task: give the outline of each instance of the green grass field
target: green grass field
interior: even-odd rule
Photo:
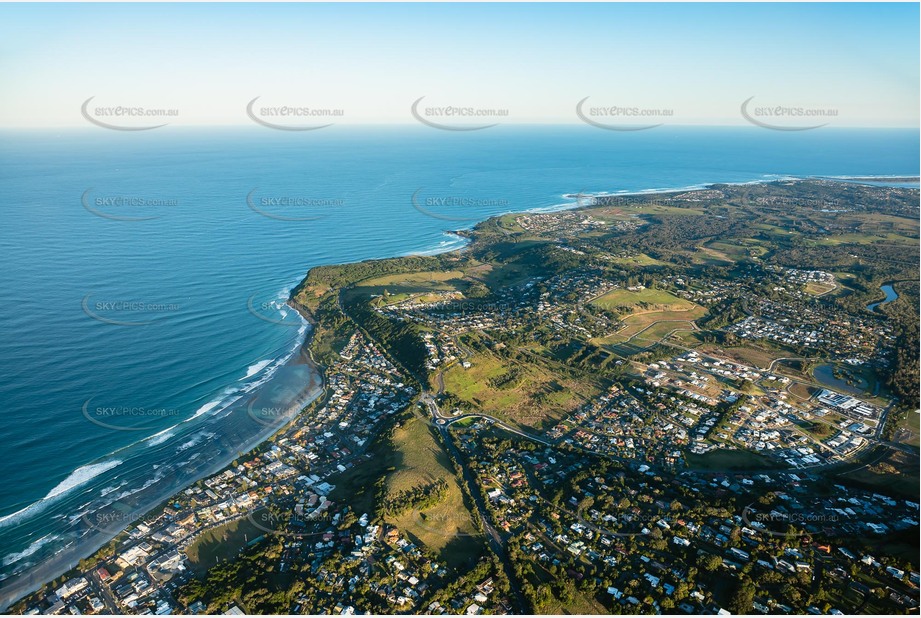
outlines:
[[[916,411],[909,411],[906,417],[900,426],[903,429],[910,433],[910,435],[904,437],[903,442],[910,445],[917,447],[919,446],[919,435],[921,435],[921,429],[919,421],[921,417]]]
[[[383,476],[388,495],[442,479],[448,481],[448,493],[444,499],[432,507],[423,511],[411,510],[396,516],[386,516],[384,520],[394,525],[413,542],[427,547],[440,555],[450,567],[463,566],[481,555],[483,539],[476,530],[451,463],[434,433],[434,428],[417,407],[412,415],[406,415],[394,430],[392,439],[381,438],[371,447],[372,461],[333,476],[329,482],[337,486],[330,496],[333,501],[347,502],[356,513],[373,513],[375,509],[375,485]]]
[[[659,320],[646,327],[634,337],[650,343],[659,341],[677,329],[691,331],[695,329],[692,323],[684,320]]]
[[[407,300],[412,299],[417,302],[422,303],[431,303],[444,301],[446,298],[445,294],[440,294],[433,292],[422,292],[420,293],[408,293],[388,294],[387,296],[376,299],[371,303],[376,306],[385,307],[395,305]],[[452,298],[449,295],[447,298]]]
[[[737,260],[731,256],[717,249],[705,246],[701,246],[691,255],[692,262],[696,264],[719,265],[728,265],[733,263]]]
[[[808,282],[805,286],[805,291],[814,296],[819,296],[830,292],[837,287],[835,284],[812,282]]]
[[[414,509],[397,516],[388,516],[386,520],[396,526],[415,542],[423,544],[440,555],[452,568],[467,565],[482,553],[483,538],[474,527],[471,513],[464,502],[464,497],[450,461],[437,438],[433,427],[425,417],[419,413],[394,431],[393,446],[400,455],[400,462],[395,471],[388,475],[386,483],[388,496],[420,485],[429,484],[441,479],[448,481],[448,491],[446,497],[431,508],[420,511]]]
[[[479,278],[492,290],[498,290],[503,288],[521,284],[527,281],[539,273],[539,270],[529,265],[524,265],[513,263],[496,265]]]
[[[502,215],[496,219],[496,225],[500,228],[513,233],[524,233],[525,231],[515,220],[521,215],[518,213],[510,213],[508,214]]]
[[[871,244],[883,242],[888,243],[912,245],[916,245],[919,239],[909,237],[894,233],[888,233],[877,235],[855,233],[857,234],[843,234],[830,236],[819,241],[815,242],[815,244],[826,246],[831,246],[843,244]]]
[[[395,286],[407,284],[436,284],[463,278],[465,274],[460,271],[455,270],[451,271],[429,271],[409,273],[403,273],[378,277],[360,282],[356,285],[360,287]]]
[[[743,470],[783,468],[783,465],[774,460],[750,451],[740,450],[716,449],[700,455],[690,453],[686,454],[688,466],[693,469],[712,470]]]
[[[919,474],[919,458],[917,454],[910,454],[888,447],[880,446],[861,457],[861,461],[856,461],[852,469],[843,471],[836,476],[840,478],[851,480],[873,490],[879,489],[897,492],[913,499],[917,499],[918,487],[921,482],[921,474]]]
[[[659,340],[673,329],[693,329],[693,325],[689,322],[699,318],[706,314],[706,309],[692,304],[692,308],[685,310],[672,310],[637,312],[622,320],[625,326],[616,333],[610,336],[593,340],[597,344],[621,343],[627,341],[636,336],[646,342]]]
[[[713,241],[706,244],[706,248],[719,253],[725,259],[732,261],[737,261],[762,256],[769,251],[761,245],[759,241],[752,239],[735,239],[731,242],[721,241]]]
[[[258,527],[246,517],[212,529],[204,533],[192,543],[188,547],[185,551],[194,572],[203,573],[219,562],[231,559],[250,541],[267,534],[265,530]]]
[[[667,263],[653,258],[643,253],[641,253],[634,256],[626,257],[621,257],[612,259],[611,262],[617,264],[637,266],[658,266],[667,264]]]
[[[556,598],[541,610],[544,615],[604,615],[609,613],[606,608],[588,593],[576,590],[574,598],[566,603],[563,603]]]
[[[705,210],[689,207],[685,208],[668,206],[662,204],[650,203],[649,204],[631,205],[626,205],[622,207],[623,210],[631,213],[673,215],[703,215]]]
[[[605,347],[619,356],[626,358],[630,357],[645,351],[650,347],[646,342],[638,341],[632,341],[634,342],[614,343],[605,344]]]
[[[467,360],[472,364],[468,369],[456,364],[445,371],[444,380],[446,391],[475,406],[484,412],[525,427],[542,428],[545,422],[557,419],[570,412],[588,397],[594,396],[600,391],[596,383],[567,378],[564,373],[535,362],[511,362],[486,352],[475,355]],[[489,382],[507,375],[513,371],[518,373],[517,378],[509,385],[497,386]]]
[[[447,390],[461,398],[469,401],[477,398],[484,391],[488,380],[501,376],[508,372],[502,360],[489,354],[481,353],[470,359],[471,367],[465,369],[461,367],[455,367],[445,372],[445,385]]]
[[[701,351],[719,356],[727,357],[742,363],[752,365],[764,369],[768,368],[773,360],[779,358],[792,356],[791,353],[780,350],[765,348],[752,344],[743,346],[731,347],[717,347],[710,345],[701,347]]]
[[[648,288],[636,291],[631,291],[624,289],[615,289],[591,301],[592,304],[608,309],[614,309],[621,308],[642,310],[643,309],[653,309],[679,311],[683,310],[688,311],[698,306],[694,303],[678,297],[665,290]]]

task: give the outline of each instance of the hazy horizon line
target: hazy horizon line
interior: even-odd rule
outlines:
[[[343,128],[373,128],[400,127],[431,128],[416,122],[408,121],[398,122],[359,122],[335,123],[322,129]],[[581,127],[594,128],[580,122],[503,122],[490,127],[476,129],[473,133],[480,133],[489,129],[501,127]],[[647,130],[674,128],[748,128],[764,130],[764,128],[741,122],[735,123],[673,123],[663,124]],[[917,125],[839,125],[835,126],[807,127],[800,131],[820,129],[824,130],[849,129],[878,130],[912,130],[921,131],[921,124]],[[45,125],[0,125],[0,130],[49,130],[72,129],[100,129],[87,122],[86,124]],[[245,128],[266,129],[255,124],[241,123],[230,124],[193,124],[167,123],[157,129],[170,127],[195,128]],[[321,129],[315,129],[307,133],[314,133]],[[147,129],[141,132],[148,132],[155,129]]]

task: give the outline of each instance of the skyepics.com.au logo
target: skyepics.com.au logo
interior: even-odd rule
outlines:
[[[81,114],[87,121],[96,126],[111,130],[122,131],[143,131],[155,129],[167,126],[168,122],[164,122],[157,124],[149,124],[153,119],[159,120],[175,118],[179,116],[179,110],[175,108],[153,108],[141,106],[111,105],[106,106],[90,105],[95,98],[95,95],[85,100],[81,106]]]
[[[470,514],[463,512],[448,512],[444,513],[413,510],[410,516],[415,525],[431,533],[447,537],[477,537],[483,535],[474,526],[474,520]]]
[[[429,217],[445,221],[464,222],[472,222],[482,220],[483,216],[473,216],[469,214],[478,211],[491,214],[510,207],[511,203],[510,199],[493,197],[480,197],[453,195],[426,195],[424,188],[420,188],[411,195],[411,203],[414,209]]]
[[[773,194],[759,183],[752,183],[744,186],[739,197],[740,206],[757,209],[776,210],[787,212],[797,209],[805,209],[829,213],[849,211],[846,203],[836,198],[814,197],[798,197]]]
[[[277,296],[273,298],[259,300],[259,294],[254,294],[247,299],[246,304],[247,311],[255,317],[263,321],[283,326],[301,328],[305,323],[298,312],[283,299]]]
[[[756,97],[752,96],[745,100],[740,107],[741,116],[748,122],[762,128],[778,131],[802,131],[816,129],[826,126],[828,121],[815,124],[816,120],[836,119],[839,115],[839,110],[835,108],[810,107],[795,105],[779,104],[756,104],[752,102]]]
[[[650,121],[674,118],[674,110],[670,108],[662,108],[644,107],[632,105],[586,105],[590,97],[585,97],[577,103],[575,109],[577,117],[583,122],[591,126],[605,130],[631,132],[652,129],[663,125],[663,121],[650,123]]]
[[[92,299],[92,293],[88,293],[82,300],[81,307],[86,316],[103,323],[121,326],[145,326],[158,321],[163,318],[165,314],[175,313],[181,310],[181,306],[177,303],[154,302],[132,299],[120,299],[108,300]]]
[[[480,315],[484,314],[493,315],[507,315],[518,310],[517,306],[504,302],[489,302],[474,300],[450,300],[438,303],[433,303],[429,306],[431,310],[439,313],[459,315],[463,316],[468,315]]]
[[[258,188],[254,188],[246,195],[246,205],[254,212],[262,216],[279,221],[290,222],[302,222],[319,220],[327,216],[334,209],[343,207],[346,203],[344,199],[339,198],[302,195],[264,195],[258,194]]]
[[[253,401],[248,404],[246,408],[247,413],[253,420],[262,425],[273,427],[277,427],[286,424],[297,417],[300,413],[300,407],[295,404],[284,406],[275,405],[275,406],[258,405]]]
[[[576,519],[577,528],[569,528],[577,532],[591,531],[595,534],[607,535],[613,538],[624,538],[643,537],[658,534],[654,531],[673,530],[680,526],[678,519],[674,514],[665,512],[648,513],[637,516],[622,514],[618,517],[597,520],[580,508],[573,511],[546,501],[545,505],[570,519]]]
[[[581,209],[593,206],[598,205],[598,196],[591,193],[587,193],[584,189],[576,193],[572,193],[564,194],[562,197],[567,200],[573,200],[574,204],[571,205],[567,204],[567,210],[573,206],[577,209]]]
[[[427,97],[423,96],[414,101],[410,108],[411,114],[417,121],[426,126],[441,130],[458,132],[467,131],[476,131],[498,126],[498,121],[482,125],[483,120],[506,119],[509,115],[509,110],[505,108],[499,108],[451,105],[422,105],[422,101]]]
[[[153,220],[162,217],[164,213],[178,205],[178,200],[170,198],[154,198],[146,196],[119,194],[99,194],[91,187],[81,195],[81,203],[85,210],[96,216],[110,220],[135,222]]]
[[[294,512],[278,513],[264,507],[258,508],[249,512],[246,517],[255,527],[268,534],[287,537],[295,539],[314,539],[328,535],[331,539],[335,535],[328,531],[328,524],[332,523],[333,517],[324,509],[325,499],[321,498],[316,506],[305,515]]]
[[[534,314],[534,307],[526,305],[520,306],[505,302],[491,302],[472,299],[468,300],[451,300],[429,303],[421,309],[429,318],[437,321],[466,320],[473,320],[489,322],[504,321],[513,322]]]
[[[838,513],[828,510],[802,510],[798,511],[758,510],[749,505],[741,512],[744,523],[762,534],[779,537],[802,536],[809,534],[805,528],[810,527],[833,528],[841,525],[842,519]]]
[[[254,123],[267,128],[282,131],[296,132],[311,131],[329,127],[336,123],[329,120],[341,119],[346,114],[342,108],[318,108],[302,105],[256,105],[261,97],[257,96],[246,105],[246,114]]]
[[[675,203],[666,198],[649,197],[641,195],[611,195],[604,194],[592,196],[592,205],[603,207],[618,208],[653,207],[661,207],[674,206]]]
[[[84,402],[82,409],[83,416],[92,423],[98,426],[117,431],[145,431],[155,429],[161,424],[160,420],[164,418],[176,418],[181,412],[175,408],[114,404],[104,405],[99,402],[93,403],[95,397],[91,397]]]
[[[112,536],[117,535],[127,528],[142,521],[146,513],[144,511],[126,510],[119,510],[118,503],[116,503],[88,513],[84,513],[81,517],[82,522],[90,528],[99,532]]]
[[[644,537],[653,534],[652,529],[668,529],[678,525],[675,517],[665,514],[657,515],[646,520],[638,518],[632,518],[629,524],[620,529],[616,529],[612,526],[595,524],[580,517],[574,513],[547,502],[545,506],[564,515],[569,519],[577,519],[575,530],[582,532],[590,531],[594,534],[599,534],[614,538],[621,538]],[[473,527],[473,520],[467,515],[459,513],[430,513],[423,511],[414,511],[412,515],[415,525],[432,533],[448,537],[471,536],[479,536],[483,534]]]

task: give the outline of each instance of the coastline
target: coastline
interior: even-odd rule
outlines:
[[[138,521],[165,504],[171,497],[202,479],[217,473],[227,467],[243,452],[249,452],[257,448],[287,426],[294,419],[282,414],[280,424],[261,423],[264,428],[252,434],[247,440],[220,454],[215,450],[214,459],[206,466],[196,470],[193,474],[177,479],[171,484],[153,491],[139,490],[139,498],[131,507],[136,517],[130,521],[126,521],[119,530],[92,527],[82,536],[50,557],[31,567],[0,582],[0,611],[5,611],[20,600],[77,567],[82,560],[89,558]],[[297,408],[301,411],[322,395],[325,389],[325,376],[313,360],[310,349],[314,321],[308,310],[289,300],[287,304],[297,311],[309,325],[296,351],[278,370],[278,374],[284,374],[286,369],[305,368],[310,377],[289,405],[289,409]],[[257,397],[258,388],[247,397],[229,407],[230,412],[242,416],[248,414],[248,408]],[[259,387],[272,384],[271,378]]]
[[[107,543],[125,531],[121,530],[115,533],[89,534],[37,565],[0,583],[0,609],[5,610],[20,599],[74,568],[82,560],[92,555]],[[460,247],[449,247],[424,253],[423,256],[466,251],[475,239],[473,228],[493,218],[514,213],[548,213],[592,208],[595,204],[592,198],[629,196],[640,197],[707,189],[717,185],[744,185],[768,183],[783,180],[809,180],[810,177],[783,176],[746,182],[728,183],[709,183],[680,188],[654,189],[635,192],[587,194],[591,201],[584,203],[580,202],[575,194],[563,194],[564,199],[572,196],[577,199],[573,203],[493,214],[465,229],[444,231],[467,241]],[[311,345],[315,329],[309,327],[297,351],[282,367],[306,366],[312,375],[319,376],[319,384],[307,383],[291,405],[306,406],[322,394],[326,377],[312,358]],[[196,479],[187,478],[169,491],[162,489],[136,506],[137,511],[147,513],[161,505],[172,496],[200,479],[211,475],[226,467],[237,457],[237,453],[229,453],[214,460],[208,468],[195,473]],[[268,427],[252,436],[239,450],[246,453],[257,447],[286,427],[292,421],[288,420],[281,425]],[[315,322],[308,309],[293,301],[296,293],[306,281],[310,270],[300,282],[292,288],[287,304],[298,312],[312,326]],[[843,179],[824,178],[831,181],[847,182]]]

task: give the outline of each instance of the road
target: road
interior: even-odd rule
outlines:
[[[508,425],[502,421],[486,414],[474,413],[469,413],[451,417],[442,417],[444,416],[435,417],[436,422],[441,426],[447,426],[462,420],[472,418],[481,418],[501,428],[506,431],[520,436],[532,441],[548,446],[554,446],[553,443],[534,435],[515,428]],[[439,420],[444,422],[439,423]]]
[[[89,573],[89,578],[92,584],[105,607],[105,613],[113,615],[122,613],[117,603],[108,586],[103,583],[95,567]],[[101,566],[101,564],[96,566]]]
[[[491,548],[501,562],[512,593],[515,598],[516,608],[516,613],[528,613],[530,606],[521,590],[514,568],[506,551],[504,539],[491,523],[485,501],[473,475],[468,466],[463,465],[463,459],[459,451],[454,444],[446,423],[439,423],[443,418],[437,404],[428,393],[424,393],[421,398],[435,422],[444,444],[453,459],[461,465],[464,480],[475,505],[479,519],[485,532]]]
[[[439,423],[444,418],[430,393],[425,390],[426,381],[421,379],[396,359],[389,355],[385,347],[378,342],[346,312],[341,298],[342,290],[337,296],[337,303],[340,310],[370,341],[374,341],[382,353],[397,367],[403,370],[417,382],[422,390],[419,398],[426,406],[449,454],[461,465],[464,481],[473,500],[478,516],[491,548],[499,559],[502,565],[514,599],[516,613],[525,614],[530,612],[530,606],[522,592],[510,559],[506,551],[504,541],[499,533],[491,524],[485,502],[471,471],[462,464],[463,460],[450,435],[445,422]]]

